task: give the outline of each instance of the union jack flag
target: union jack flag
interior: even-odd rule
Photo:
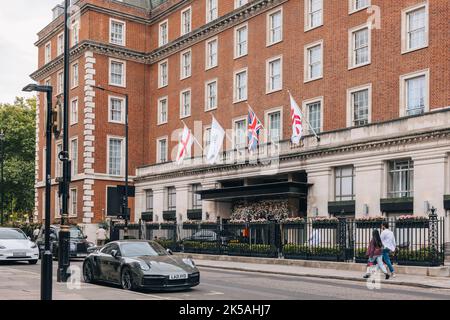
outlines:
[[[249,151],[253,151],[257,148],[259,141],[259,135],[260,131],[263,127],[261,122],[258,118],[255,113],[252,109],[249,109],[248,120],[248,147]]]

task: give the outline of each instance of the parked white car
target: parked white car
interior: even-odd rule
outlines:
[[[39,258],[39,250],[36,244],[29,239],[23,231],[19,229],[9,228],[0,228],[0,261],[27,261],[31,264],[36,264]]]

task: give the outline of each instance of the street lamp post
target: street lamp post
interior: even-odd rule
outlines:
[[[50,221],[51,217],[50,213],[51,199],[51,168],[52,136],[52,127],[53,125],[52,120],[53,116],[52,103],[52,94],[53,90],[51,86],[39,86],[34,84],[30,84],[23,89],[23,91],[30,92],[34,91],[46,93],[47,106],[46,133],[46,149],[45,190],[45,224],[44,228],[45,234],[44,236],[45,240],[45,246],[41,258],[42,263],[41,266],[41,300],[52,300],[52,253],[50,247]]]

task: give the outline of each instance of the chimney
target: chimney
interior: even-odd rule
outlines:
[[[59,4],[55,6],[52,11],[53,11],[53,20],[57,19],[60,15],[64,14],[64,6],[63,4]]]

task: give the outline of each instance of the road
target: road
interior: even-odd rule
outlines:
[[[170,293],[138,292],[128,292],[114,286],[106,285],[94,285],[71,283],[69,285],[56,283],[56,263],[54,263],[54,292],[53,296],[55,300],[188,300],[322,300],[327,299],[336,300],[397,299],[406,300],[439,299],[450,300],[450,290],[417,288],[383,283],[380,290],[369,290],[364,282],[334,280],[244,272],[223,270],[201,267],[201,285],[188,291]],[[16,300],[39,299],[40,281],[40,265],[29,265],[25,263],[0,265],[0,300]],[[77,266],[81,268],[81,262],[72,262],[72,266]]]

